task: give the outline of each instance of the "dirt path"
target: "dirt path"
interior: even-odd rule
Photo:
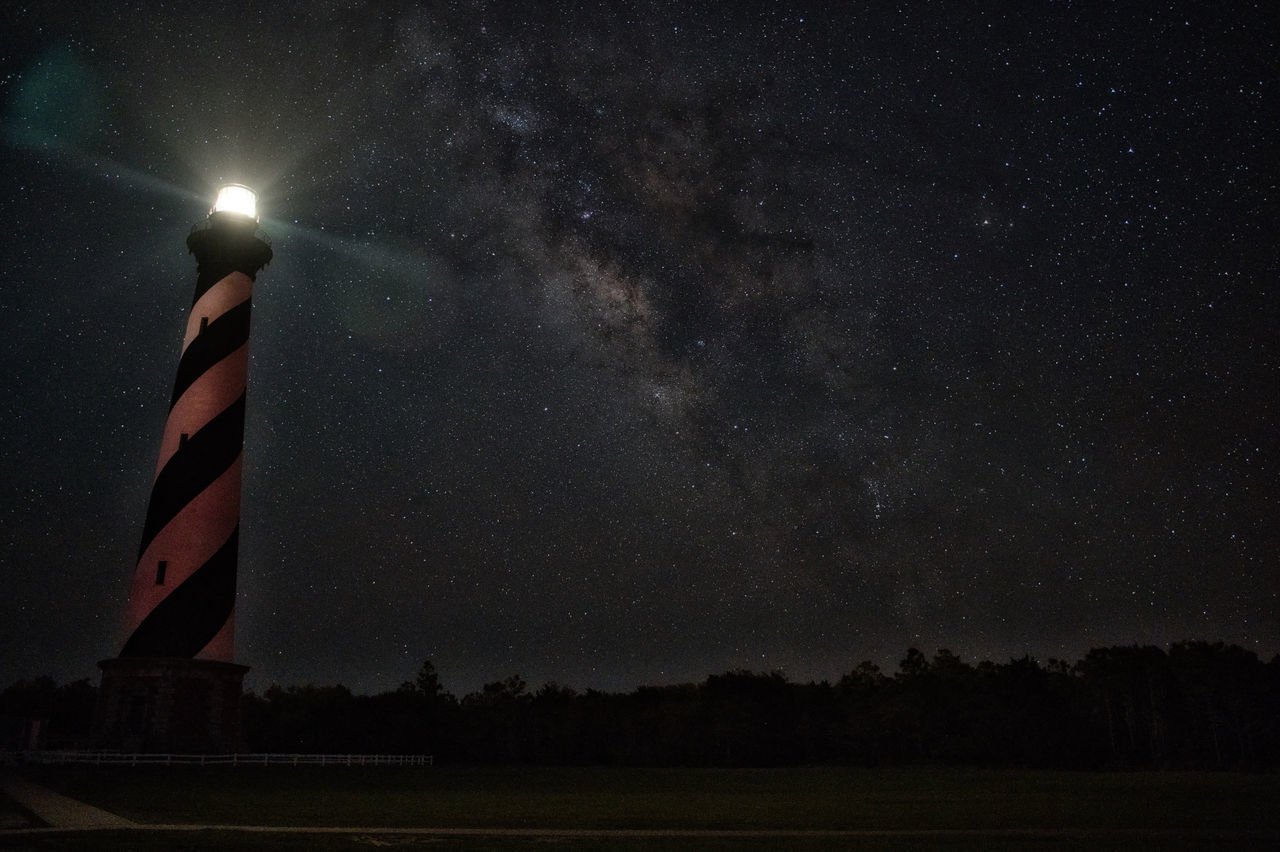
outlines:
[[[52,828],[65,829],[87,829],[136,828],[137,824],[120,816],[64,796],[41,786],[12,775],[5,775],[0,781],[0,786],[5,794]]]

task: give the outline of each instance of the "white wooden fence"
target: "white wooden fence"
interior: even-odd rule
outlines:
[[[33,750],[7,753],[0,760],[0,764],[79,764],[102,765],[171,765],[292,766],[315,765],[328,766],[433,766],[433,755],[327,754],[297,754],[275,753],[249,754],[183,754],[100,752],[51,750]]]

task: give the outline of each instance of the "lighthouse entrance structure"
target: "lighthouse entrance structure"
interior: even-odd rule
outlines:
[[[100,745],[130,751],[218,753],[237,750],[239,743],[239,704],[246,667],[233,661],[242,461],[252,286],[259,270],[272,259],[272,249],[257,228],[256,197],[246,186],[223,186],[207,218],[194,227],[186,242],[199,263],[196,283],[126,610],[127,637],[118,657],[98,663],[104,674],[95,725]]]

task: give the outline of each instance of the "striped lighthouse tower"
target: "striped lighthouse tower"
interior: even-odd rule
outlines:
[[[198,262],[198,274],[125,615],[127,637],[118,658],[99,663],[104,673],[99,705],[99,736],[103,745],[137,751],[231,751],[238,746],[240,688],[247,668],[233,663],[233,627],[239,530],[242,456],[252,286],[257,273],[272,257],[271,248],[257,231],[256,197],[246,186],[223,186],[207,219],[194,227],[186,243]]]

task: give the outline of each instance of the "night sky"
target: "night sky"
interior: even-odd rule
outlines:
[[[448,3],[4,3],[0,57],[0,360],[0,684],[35,675],[97,679],[96,661],[115,655],[196,269],[183,241],[224,180],[255,186],[275,257],[255,285],[237,621],[237,660],[253,667],[246,685],[341,683],[361,692],[394,689],[430,658],[457,695],[506,676],[610,690],[693,680],[731,669],[780,670],[793,680],[834,679],[868,658],[891,670],[911,646],[1001,662],[1024,654],[1073,661],[1097,645],[1222,639],[1270,656],[1280,651],[1280,250],[1279,8],[1274,3]]]

